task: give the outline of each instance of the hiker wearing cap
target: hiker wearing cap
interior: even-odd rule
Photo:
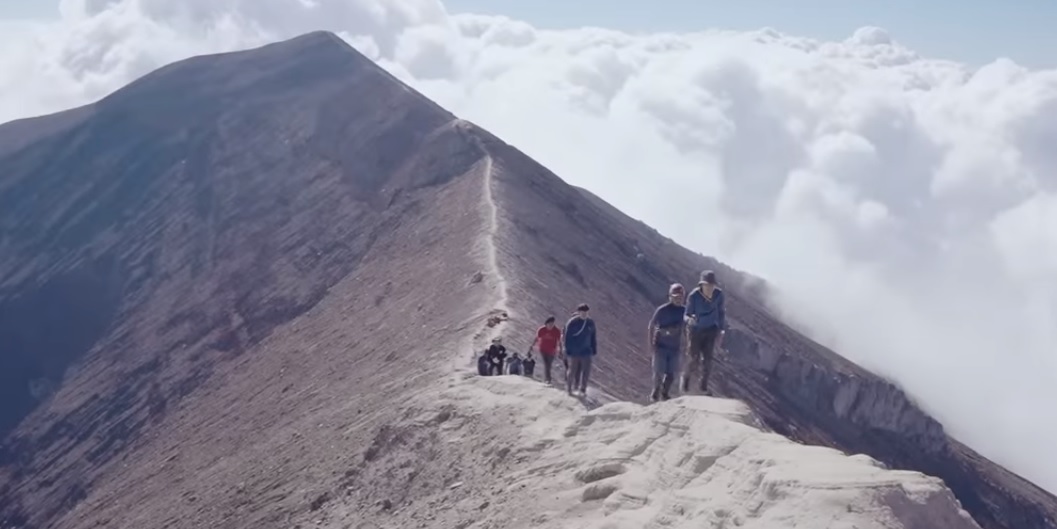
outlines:
[[[708,385],[714,351],[721,346],[726,327],[725,308],[725,294],[717,285],[715,273],[709,269],[701,273],[699,285],[688,296],[685,308],[685,318],[688,325],[689,342],[687,363],[682,382],[682,392],[689,392],[690,378],[700,373],[699,390],[706,395],[711,395]]]
[[[594,321],[589,316],[589,307],[585,303],[578,306],[576,314],[566,323],[563,334],[565,355],[569,362],[566,376],[567,392],[571,395],[585,395],[589,378],[592,360],[597,352],[596,329]]]
[[[549,385],[552,381],[552,369],[554,360],[556,356],[561,354],[562,350],[562,330],[555,325],[556,320],[554,316],[549,316],[545,321],[543,326],[538,328],[535,339],[528,349],[529,356],[534,348],[538,348],[544,363],[544,381]]]
[[[494,337],[492,342],[486,353],[491,366],[491,375],[503,375],[503,365],[507,355],[505,346],[502,345],[502,337]]]
[[[669,287],[669,301],[657,307],[649,321],[647,343],[652,353],[653,389],[649,399],[655,403],[658,399],[668,400],[670,396],[670,389],[677,375],[679,359],[682,349],[683,335],[685,331],[685,308],[683,304],[685,292],[683,285],[676,283]]]

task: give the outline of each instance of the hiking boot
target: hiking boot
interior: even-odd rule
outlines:
[[[666,401],[671,399],[670,395],[666,392],[661,394],[661,400]]]
[[[649,397],[651,402],[657,402],[660,396],[660,392],[658,388],[654,388]]]
[[[707,387],[706,383],[702,382],[700,386],[700,391],[702,395],[711,397],[713,394],[711,390],[707,388]]]

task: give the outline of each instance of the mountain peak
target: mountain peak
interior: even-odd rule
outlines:
[[[356,50],[352,47],[334,32],[326,30],[314,30],[270,45],[279,47],[298,46],[306,47],[329,46],[333,46],[341,49],[354,51]]]
[[[223,106],[262,99],[284,98],[306,100],[335,89],[360,90],[358,83],[384,81],[381,86],[390,89],[409,90],[402,83],[332,32],[315,31],[286,40],[251,49],[198,56],[179,61],[151,72],[101,100],[98,104],[106,107],[116,101],[137,106],[136,112],[156,110],[165,108],[186,111],[186,107],[201,104],[216,112]]]

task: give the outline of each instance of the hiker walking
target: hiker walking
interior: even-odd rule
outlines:
[[[502,340],[500,337],[492,338],[492,342],[488,349],[487,354],[491,368],[491,375],[503,375],[503,365],[507,354],[506,349],[502,344]]]
[[[555,325],[555,316],[550,316],[545,320],[544,325],[538,328],[535,339],[528,349],[529,356],[534,348],[538,348],[544,364],[544,381],[549,385],[552,381],[552,369],[555,356],[562,354],[562,330]]]
[[[530,350],[526,356],[522,363],[524,376],[532,378],[534,374],[534,370],[536,362],[533,358]]]
[[[592,359],[597,353],[596,329],[594,321],[588,316],[589,308],[587,304],[582,304],[578,306],[576,314],[566,323],[564,331],[564,347],[565,355],[569,362],[566,377],[567,392],[571,395],[585,396],[591,368]]]
[[[688,325],[689,343],[687,350],[687,363],[682,382],[682,393],[689,392],[691,377],[700,375],[698,388],[704,395],[711,395],[708,384],[715,349],[720,348],[726,328],[725,307],[725,294],[717,285],[715,273],[709,269],[701,273],[698,287],[691,292],[687,299],[685,309],[685,318]]]
[[[683,304],[685,293],[683,285],[676,283],[669,286],[669,301],[656,308],[648,324],[647,345],[652,352],[653,388],[650,399],[653,403],[659,399],[668,400],[670,396],[670,389],[678,373],[679,358],[682,352],[683,338],[686,328],[684,320],[685,308]]]

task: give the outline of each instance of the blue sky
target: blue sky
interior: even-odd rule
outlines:
[[[982,0],[797,0],[648,0],[444,0],[450,11],[504,14],[542,27],[561,28],[591,25],[631,31],[690,31],[712,27],[735,29],[756,29],[767,26],[789,33],[825,39],[843,39],[860,26],[873,25],[885,28],[895,38],[925,55],[962,61],[978,65],[1004,56],[1030,67],[1057,67],[1057,0],[986,1]],[[57,0],[0,0],[0,18],[47,17],[57,14]]]

